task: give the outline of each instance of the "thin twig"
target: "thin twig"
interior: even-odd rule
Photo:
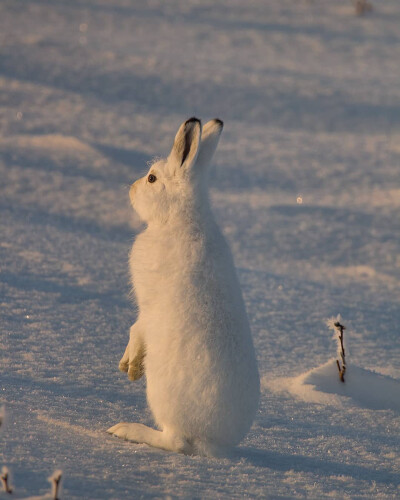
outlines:
[[[4,491],[9,494],[12,494],[12,490],[13,491],[9,484],[9,476],[8,469],[5,467],[4,466],[0,477],[3,487],[3,491]]]
[[[60,500],[58,497],[59,489],[62,476],[62,474],[61,470],[56,470],[53,474],[49,479],[52,485],[52,489],[53,499],[51,500]]]
[[[341,365],[339,361],[340,360],[336,360],[337,365],[341,382],[345,382],[344,376],[346,371],[345,351],[344,344],[344,339],[343,337],[346,327],[343,325],[338,321],[334,323],[335,328],[337,329],[339,333],[340,349]]]

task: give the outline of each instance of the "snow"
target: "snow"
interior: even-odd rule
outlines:
[[[322,365],[296,377],[277,379],[272,382],[265,380],[265,385],[273,391],[285,390],[305,401],[316,403],[332,405],[343,409],[344,402],[363,408],[368,408],[374,410],[382,410],[387,409],[400,414],[400,381],[384,375],[356,366],[349,366],[346,371],[345,384],[339,380],[336,358]]]
[[[0,407],[4,404],[6,417],[0,433],[0,465],[9,468],[16,498],[49,495],[48,477],[57,469],[63,470],[62,499],[88,499],[184,497],[219,498],[397,498],[400,494],[400,430],[399,413],[400,345],[399,339],[400,263],[399,185],[400,135],[400,4],[395,0],[373,1],[374,11],[363,17],[355,17],[351,1],[253,0],[248,2],[92,0],[4,0],[0,5]],[[225,121],[210,196],[219,222],[232,247],[252,327],[263,388],[260,407],[253,427],[232,458],[214,459],[177,455],[114,439],[104,431],[115,422],[130,420],[152,425],[146,405],[143,381],[132,383],[117,370],[136,311],[129,298],[128,255],[132,240],[142,226],[129,207],[128,186],[145,171],[152,157],[167,154],[179,123],[194,115],[206,120],[217,116]],[[340,312],[346,320],[349,348],[347,380],[342,386],[332,360],[336,348],[323,321]]]

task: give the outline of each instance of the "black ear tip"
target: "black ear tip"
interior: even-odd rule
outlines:
[[[200,123],[200,120],[199,119],[195,117],[192,117],[187,120],[186,119],[185,125],[189,125],[188,124],[197,122]]]
[[[224,125],[224,123],[221,119],[215,118],[214,120],[222,129]]]

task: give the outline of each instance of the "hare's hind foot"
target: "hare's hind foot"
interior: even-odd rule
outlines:
[[[138,443],[144,443],[154,447],[169,451],[180,452],[186,454],[193,454],[193,449],[189,442],[184,438],[166,430],[162,431],[155,430],[142,424],[134,423],[126,423],[122,422],[108,429],[107,432],[120,438]]]

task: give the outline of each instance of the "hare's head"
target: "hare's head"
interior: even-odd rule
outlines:
[[[223,127],[223,122],[217,119],[211,120],[202,128],[201,122],[196,118],[191,118],[180,126],[175,138],[173,146],[168,158],[155,162],[144,177],[138,180],[131,186],[130,195],[132,206],[143,220],[148,223],[155,222],[164,223],[173,218],[183,214],[187,214],[199,208],[202,203],[208,203],[206,192],[208,169]]]

